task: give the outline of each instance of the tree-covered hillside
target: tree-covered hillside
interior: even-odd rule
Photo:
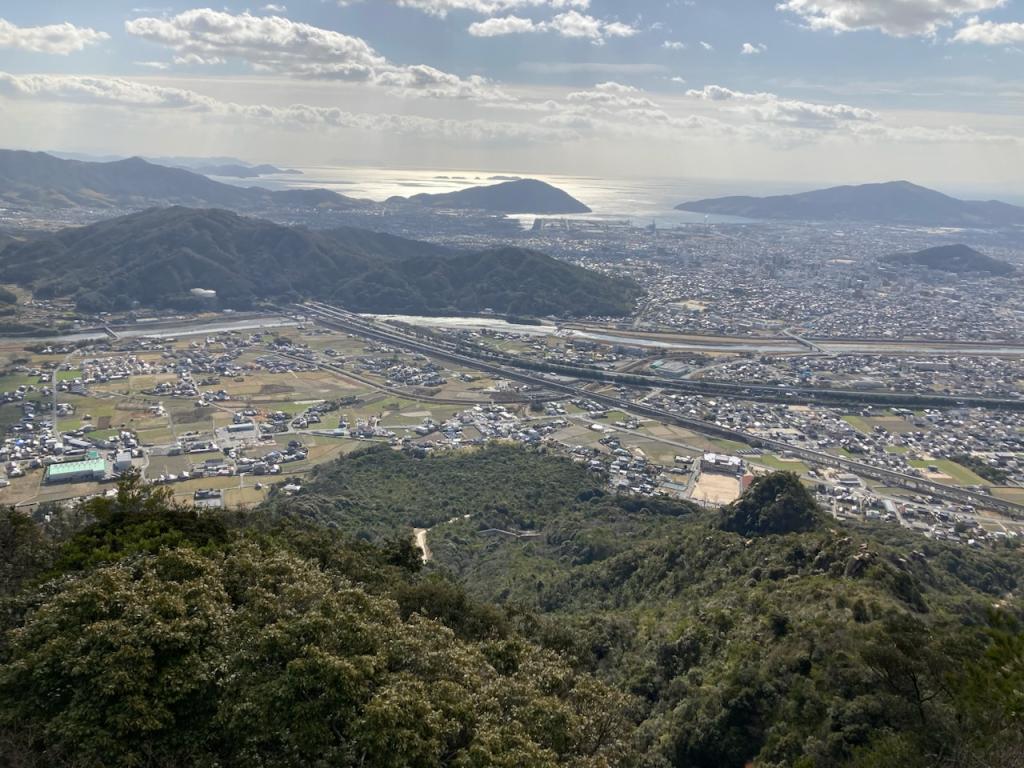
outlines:
[[[634,766],[638,768],[776,766],[1006,767],[1019,765],[1024,751],[1024,648],[1019,591],[1024,569],[1019,548],[984,552],[936,542],[896,529],[840,524],[817,509],[794,475],[767,475],[733,506],[717,512],[682,503],[607,494],[603,478],[566,458],[509,446],[437,455],[374,449],[323,466],[297,497],[276,496],[256,513],[215,515],[170,507],[164,494],[128,481],[118,493],[40,526],[11,509],[1,514],[0,755],[15,766]],[[428,527],[433,560],[424,565],[412,542],[412,527]]]
[[[487,309],[510,315],[628,315],[642,292],[635,283],[566,264],[538,252],[511,247],[469,253],[353,228],[317,233],[222,211],[178,208],[154,209],[80,228],[72,228],[25,243],[12,243],[0,252],[0,280],[30,286],[39,297],[71,297],[85,311],[128,309],[135,301],[145,306],[249,308],[259,301],[314,298],[333,302],[353,311],[422,314],[477,312]],[[205,299],[191,294],[194,289],[216,290],[216,299]]]
[[[615,687],[636,697],[641,714],[637,738],[647,766],[755,766],[966,765],[983,753],[989,765],[1003,765],[1024,746],[1009,717],[1020,717],[1022,701],[1010,691],[972,731],[961,724],[976,675],[995,673],[984,655],[995,648],[992,632],[1021,652],[1021,634],[992,619],[994,607],[1019,620],[1024,559],[1020,550],[985,552],[928,540],[900,529],[842,524],[824,515],[794,475],[778,473],[757,481],[740,501],[721,511],[705,511],[686,503],[607,494],[602,478],[567,459],[508,447],[424,457],[390,451],[353,456],[322,468],[302,496],[276,505],[373,539],[430,526],[431,569],[452,575],[473,597],[527,615],[536,633]]]
[[[455,585],[418,575],[419,559],[407,541],[378,549],[330,532],[293,524],[199,518],[195,512],[170,508],[165,495],[124,488],[118,499],[91,505],[96,522],[66,542],[49,544],[13,509],[0,513],[0,547],[16,557],[20,590],[5,580],[0,656],[0,763],[13,766],[345,766],[596,767],[633,763],[628,699],[525,638],[498,612],[468,601]]]

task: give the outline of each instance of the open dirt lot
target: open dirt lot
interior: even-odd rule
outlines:
[[[691,496],[692,500],[699,502],[706,502],[715,505],[724,505],[736,500],[740,494],[740,482],[735,476],[715,473],[702,472]]]

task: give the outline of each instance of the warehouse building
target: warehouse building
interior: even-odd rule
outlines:
[[[94,452],[90,457],[82,461],[58,463],[52,464],[48,467],[45,479],[47,484],[99,481],[103,480],[107,474],[107,461]]]

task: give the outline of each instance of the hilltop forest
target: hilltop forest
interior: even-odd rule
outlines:
[[[635,282],[574,266],[535,251],[509,246],[470,253],[354,228],[318,231],[289,227],[224,211],[176,207],[150,210],[80,228],[70,228],[32,241],[8,244],[0,253],[0,280],[30,287],[39,298],[68,297],[83,311],[94,312],[129,309],[136,303],[149,307],[249,309],[263,300],[291,301],[312,298],[336,303],[352,311],[435,315],[489,310],[506,315],[628,315],[643,292]],[[193,289],[217,291],[215,301],[193,295]]]
[[[1024,753],[1024,650],[1019,593],[1024,567],[1019,549],[977,550],[936,542],[897,530],[839,523],[822,512],[794,474],[765,475],[737,503],[709,511],[687,503],[609,494],[602,476],[557,455],[501,446],[438,456],[373,447],[320,467],[296,497],[276,491],[255,513],[201,513],[173,505],[164,491],[128,477],[114,496],[91,500],[68,512],[41,509],[36,522],[11,509],[0,514],[0,755],[9,766],[634,766],[638,768],[760,766],[1018,766]],[[433,559],[423,564],[411,528],[427,528]]]

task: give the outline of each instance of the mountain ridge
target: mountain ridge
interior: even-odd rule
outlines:
[[[197,289],[217,291],[217,305],[236,309],[247,308],[261,301],[313,298],[335,302],[355,311],[422,314],[492,310],[501,314],[555,315],[625,315],[642,292],[636,284],[561,262],[538,252],[514,247],[492,248],[472,253],[354,228],[320,231],[292,228],[218,209],[158,208],[77,228],[70,228],[33,241],[10,244],[0,252],[0,280],[31,287],[39,297],[70,297],[86,312],[125,309],[137,302],[145,306],[195,308],[206,300],[192,294]]]
[[[370,205],[369,201],[357,200],[323,189],[273,191],[260,187],[242,187],[217,182],[195,171],[155,164],[138,157],[108,162],[93,162],[59,158],[46,153],[15,150],[0,150],[0,201],[14,207],[42,205],[57,208],[85,207],[99,209],[137,208],[143,209],[159,205],[185,205],[197,207],[217,207],[248,211],[282,206],[305,207],[312,196],[318,207],[345,210]]]
[[[395,196],[388,199],[385,203],[416,205],[427,207],[478,210],[509,214],[545,214],[549,215],[583,213],[590,213],[591,209],[562,190],[536,179],[518,179],[485,186],[475,186],[453,192],[435,194],[423,193],[407,197]]]
[[[764,197],[734,196],[691,201],[676,206],[676,210],[755,219],[821,221],[861,221],[897,225],[972,227],[1024,226],[1024,208],[997,201],[964,201],[904,180],[882,183],[840,186],[794,194]]]

